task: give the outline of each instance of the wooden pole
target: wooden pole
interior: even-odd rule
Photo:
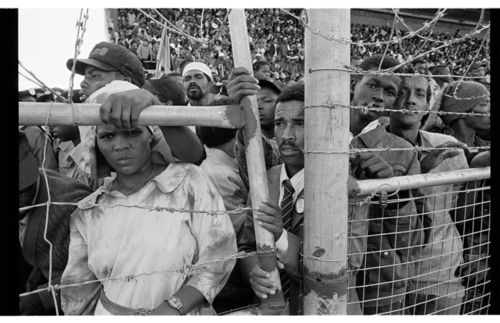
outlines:
[[[329,108],[336,104],[349,105],[349,72],[329,70],[335,68],[343,69],[350,61],[350,49],[348,45],[326,39],[312,32],[317,30],[337,38],[350,39],[350,9],[309,9],[307,13],[307,20],[311,28],[305,29],[305,168],[304,265],[303,271],[304,287],[304,315],[339,314],[346,314],[347,292],[347,228],[348,200],[347,191],[348,169],[348,155],[333,152],[348,150],[349,140],[349,110],[344,108]],[[318,154],[306,154],[310,150],[327,152]],[[320,68],[328,70],[309,71]]]
[[[242,106],[245,119],[246,159],[248,167],[248,172],[252,206],[256,206],[261,205],[263,201],[269,198],[267,179],[262,142],[262,138],[257,100],[256,95],[244,97],[240,102]],[[254,221],[257,249],[260,265],[263,269],[271,274],[271,278],[278,287],[279,292],[262,301],[259,307],[259,311],[263,314],[281,313],[286,305],[283,298],[280,281],[275,252],[275,247],[273,235],[268,231],[260,226]],[[252,72],[252,62],[250,54],[249,43],[247,31],[246,19],[244,9],[232,9],[229,15],[229,22],[234,64],[235,67],[244,67]]]
[[[225,128],[239,128],[243,127],[244,123],[241,107],[236,105],[222,106],[187,107],[185,106],[167,106],[160,105],[156,106],[150,106],[146,108],[141,112],[138,123],[141,125],[158,126],[207,126]],[[19,102],[19,125],[103,125],[99,113],[100,104],[75,104],[53,103]]]

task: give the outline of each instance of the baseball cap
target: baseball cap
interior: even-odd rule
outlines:
[[[264,79],[259,79],[259,86],[262,88],[268,88],[270,89],[277,94],[281,94],[281,90],[279,86],[272,82]]]
[[[35,183],[39,175],[38,170],[38,163],[34,156],[31,148],[24,132],[19,131],[19,191],[20,191]]]
[[[86,66],[92,66],[105,71],[118,71],[131,78],[132,83],[140,87],[143,85],[145,80],[143,67],[140,59],[124,46],[108,42],[99,42],[93,49],[89,55],[89,59],[77,59],[75,69],[77,74],[84,75]],[[69,59],[66,64],[67,68],[71,71],[74,59]]]
[[[213,81],[211,69],[205,64],[200,62],[193,62],[188,64],[184,67],[182,74],[182,77],[184,77],[187,73],[188,72],[192,70],[196,70],[200,71],[208,76],[211,81]]]

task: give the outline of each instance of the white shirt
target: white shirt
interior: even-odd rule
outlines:
[[[304,167],[291,178],[290,179],[286,171],[285,164],[283,164],[280,175],[280,192],[279,196],[278,205],[280,205],[283,198],[284,192],[284,187],[283,182],[287,179],[289,179],[294,189],[293,198],[294,204],[299,194],[304,188]],[[277,251],[277,257],[280,258],[287,252],[288,248],[288,241],[286,231],[284,228],[283,232],[280,237],[275,243]]]
[[[133,309],[144,308],[153,309],[186,285],[196,288],[210,304],[225,284],[236,260],[209,262],[237,253],[234,229],[227,214],[211,214],[154,210],[116,205],[138,205],[150,207],[158,206],[177,209],[211,211],[224,210],[223,200],[201,169],[191,164],[172,163],[159,175],[150,181],[140,190],[127,196],[118,191],[111,190],[111,182],[106,181],[102,187],[81,201],[82,205],[71,216],[70,227],[71,231],[67,266],[62,276],[61,284],[71,284],[97,279],[104,280],[97,283],[65,288],[61,291],[62,307],[65,313],[74,315],[89,314],[104,315],[109,314],[99,301],[93,314],[92,305],[98,295],[102,284],[107,297],[115,303]],[[167,271],[202,263],[207,265],[187,272]],[[202,308],[196,308],[189,314],[199,314]],[[120,279],[109,279],[115,277],[128,277]],[[91,205],[99,202],[99,206]]]

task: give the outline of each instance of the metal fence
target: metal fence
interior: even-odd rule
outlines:
[[[463,182],[458,173],[453,180],[453,172],[444,184],[421,184],[418,177],[414,183],[407,183],[405,190],[400,189],[393,192],[372,192],[373,199],[362,197],[351,198],[348,241],[349,247],[348,296],[348,314],[359,314],[419,315],[428,314],[487,314],[490,303],[489,245],[490,241],[490,179],[483,177]]]

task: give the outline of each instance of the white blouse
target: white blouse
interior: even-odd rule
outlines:
[[[182,272],[182,268],[209,262],[235,254],[237,250],[234,230],[228,215],[171,211],[151,210],[135,207],[126,207],[117,205],[138,205],[150,207],[165,207],[179,209],[211,211],[225,210],[222,199],[205,175],[196,165],[180,163],[172,163],[159,175],[150,181],[139,191],[127,196],[118,191],[111,191],[112,180],[107,180],[103,186],[81,202],[90,204],[78,208],[71,216],[71,231],[68,263],[61,280],[62,285],[71,284],[98,279],[102,282],[61,289],[62,309],[66,315],[97,314],[109,314],[98,301],[101,283],[108,298],[113,302],[132,309],[154,309],[185,285],[192,286],[202,293],[210,304],[225,284],[235,263],[235,259],[210,263],[200,268]],[[200,314],[201,307],[193,310],[190,314]],[[102,206],[89,205],[96,202]]]

